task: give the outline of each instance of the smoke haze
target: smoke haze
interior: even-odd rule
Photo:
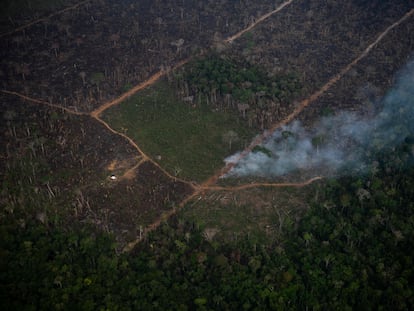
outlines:
[[[333,116],[324,117],[311,129],[306,129],[297,121],[291,123],[274,132],[267,140],[239,161],[225,177],[258,176],[266,177],[279,176],[301,169],[322,169],[337,172],[341,169],[345,169],[353,171],[364,171],[368,164],[363,161],[371,151],[378,151],[386,147],[393,147],[403,142],[406,137],[414,134],[414,61],[410,61],[398,75],[394,87],[380,100],[374,103],[378,112],[368,116],[362,116],[355,113],[345,112],[340,112]],[[225,159],[226,164],[237,162],[240,152]]]

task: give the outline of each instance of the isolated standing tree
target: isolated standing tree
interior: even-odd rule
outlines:
[[[246,112],[249,108],[249,105],[245,103],[239,103],[237,106],[239,112],[242,113],[243,119],[247,118],[246,117]]]
[[[86,76],[86,73],[83,71],[79,73],[79,77],[80,76],[82,80],[83,86],[85,86],[86,82],[86,78],[85,80]]]
[[[60,44],[57,42],[53,42],[53,45],[52,43],[51,48],[54,52],[56,59],[58,56],[59,51],[60,47]]]
[[[227,131],[229,132],[224,133],[222,138],[224,142],[229,144],[229,149],[231,150],[233,141],[234,142],[236,142],[240,139],[239,138],[238,134],[234,131],[232,130]]]
[[[171,45],[176,47],[177,48],[176,53],[176,54],[180,54],[182,49],[182,47],[185,41],[185,40],[181,38],[177,40],[170,43]]]

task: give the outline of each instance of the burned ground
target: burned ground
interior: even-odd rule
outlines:
[[[180,203],[194,191],[193,185],[174,179],[140,150],[126,135],[116,132],[96,114],[90,114],[154,74],[162,75],[180,61],[208,54],[212,47],[217,53],[260,68],[270,75],[295,74],[304,86],[295,98],[283,99],[267,97],[267,101],[251,100],[240,113],[235,104],[234,111],[247,126],[245,115],[256,118],[257,130],[270,128],[296,111],[298,103],[316,91],[362,53],[387,28],[407,13],[412,6],[412,1],[395,1],[390,5],[375,1],[368,6],[357,0],[344,4],[337,1],[294,1],[241,37],[228,43],[224,39],[253,24],[257,18],[275,8],[273,1],[262,1],[260,5],[246,1],[201,2],[197,1],[126,1],[116,2],[97,0],[87,2],[14,32],[2,21],[4,33],[0,37],[0,70],[1,88],[8,92],[16,92],[40,102],[26,101],[10,93],[1,95],[2,135],[0,171],[4,180],[1,201],[8,205],[28,204],[40,195],[43,202],[54,202],[67,208],[69,219],[97,224],[100,228],[115,233],[120,243],[126,243],[140,234],[140,226],[146,226]],[[413,50],[413,14],[393,29],[363,58],[321,96],[296,117],[308,125],[324,114],[344,109],[359,109],[363,113],[369,113],[372,102],[385,93],[398,69],[407,61]],[[13,21],[15,27],[28,20],[22,17]],[[127,178],[118,178],[127,171],[134,172]],[[290,181],[289,177],[283,175],[281,182]],[[55,106],[69,108],[65,112]],[[304,172],[301,177],[313,177]],[[167,79],[175,80],[174,74]]]
[[[1,69],[2,88],[19,92],[81,111],[90,111],[107,101],[112,99],[134,85],[146,79],[152,74],[160,70],[167,69],[179,61],[196,54],[202,49],[210,48],[215,36],[219,38],[236,31],[253,21],[258,14],[270,10],[273,6],[272,1],[266,1],[260,6],[229,2],[218,7],[212,3],[197,3],[169,1],[165,3],[149,1],[91,1],[76,8],[45,20],[19,32],[2,36],[0,42]],[[228,14],[215,14],[218,9],[222,10]]]
[[[136,237],[138,227],[148,225],[164,211],[172,208],[193,190],[190,186],[168,178],[160,169],[149,162],[143,162],[138,168],[133,168],[142,158],[125,138],[110,132],[96,120],[88,116],[75,116],[41,105],[24,101],[14,96],[1,95],[1,107],[2,115],[1,130],[4,134],[1,146],[1,171],[3,178],[1,202],[8,205],[22,204],[26,206],[26,217],[35,217],[51,205],[57,208],[55,215],[66,215],[67,223],[76,222],[91,223],[104,230],[114,233],[121,245]],[[134,178],[118,178],[130,168],[137,171]]]

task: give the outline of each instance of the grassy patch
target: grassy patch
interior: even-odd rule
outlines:
[[[205,195],[202,199],[188,203],[179,213],[179,217],[190,223],[193,223],[203,231],[216,230],[215,240],[220,241],[233,242],[243,237],[248,237],[260,241],[275,242],[279,243],[284,239],[283,235],[287,232],[291,232],[303,214],[309,207],[309,202],[313,200],[318,192],[320,192],[320,185],[309,185],[308,187],[300,188],[258,188],[232,192],[212,192]]]
[[[242,126],[235,113],[221,112],[215,112],[205,105],[192,105],[182,102],[175,96],[174,92],[165,81],[161,81],[155,85],[128,100],[120,105],[109,110],[104,117],[108,122],[118,130],[123,131],[137,142],[144,152],[160,163],[166,170],[180,177],[198,181],[202,181],[212,175],[215,171],[223,166],[223,159],[236,150],[243,148],[245,144],[249,142],[253,135],[253,131]],[[231,142],[227,134],[231,131]],[[235,132],[238,137],[233,137]]]
[[[202,231],[212,229],[217,230],[216,239],[220,241],[224,241],[228,242],[235,241],[239,238],[247,236],[254,237],[259,240],[267,240],[266,235],[266,226],[270,220],[270,214],[263,210],[255,210],[251,205],[237,204],[231,202],[224,204],[220,203],[200,202],[192,206],[191,204],[182,210],[181,214],[183,218],[192,223],[195,223]]]

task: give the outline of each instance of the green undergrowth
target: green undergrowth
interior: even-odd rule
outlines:
[[[212,54],[195,61],[189,66],[185,67],[184,74],[185,79],[189,84],[195,94],[202,94],[209,97],[212,93],[216,93],[222,96],[229,94],[238,102],[249,103],[254,106],[258,105],[263,106],[263,98],[271,99],[274,101],[287,101],[293,97],[300,93],[301,87],[297,76],[294,72],[287,74],[281,74],[277,76],[269,76],[264,69],[250,64],[244,60],[237,60],[236,58]]]
[[[235,242],[242,237],[249,236],[261,241],[267,241],[265,230],[271,216],[271,211],[260,210],[256,210],[253,206],[244,204],[240,205],[229,199],[229,203],[225,204],[206,202],[199,203],[186,208],[182,213],[183,218],[190,222],[194,222],[205,235],[207,239],[211,239],[217,241]]]
[[[60,222],[37,221],[21,215],[25,208],[18,200],[13,212],[5,210],[0,218],[0,309],[5,310],[305,310],[310,306],[315,310],[409,310],[414,302],[412,283],[413,276],[414,182],[412,143],[408,141],[400,148],[378,158],[378,171],[368,175],[329,180],[318,188],[305,213],[298,220],[289,207],[298,204],[293,199],[305,189],[285,189],[279,192],[268,189],[246,193],[240,192],[238,197],[232,195],[221,211],[217,208],[217,220],[224,216],[223,222],[231,219],[234,206],[246,213],[247,225],[258,221],[254,218],[260,210],[257,203],[262,197],[263,208],[274,209],[276,216],[269,234],[275,236],[272,242],[266,242],[252,235],[241,234],[230,243],[216,240],[209,226],[185,219],[181,213],[162,223],[158,229],[152,232],[130,253],[117,253],[115,237],[81,224],[65,229]],[[204,206],[224,204],[220,197],[209,197]],[[251,200],[239,206],[243,196]],[[285,191],[293,195],[283,197]],[[239,222],[238,216],[233,216],[235,222]]]
[[[119,106],[109,109],[104,116],[105,120],[116,129],[125,133],[136,141],[142,150],[173,175],[187,179],[198,181],[203,181],[223,166],[223,158],[244,147],[253,136],[253,130],[245,127],[236,114],[227,112],[217,112],[203,104],[191,105],[178,99],[173,90],[164,80],[160,82],[126,101]]]
[[[310,186],[305,189],[293,188],[258,188],[234,192],[222,192],[207,194],[203,200],[190,202],[180,211],[179,216],[189,222],[197,225],[201,231],[207,233],[214,233],[212,239],[218,242],[232,243],[236,242],[245,236],[263,243],[272,243],[281,239],[282,235],[293,228],[297,217],[305,212],[309,206],[306,202],[310,200],[315,194],[320,186],[316,185]]]

